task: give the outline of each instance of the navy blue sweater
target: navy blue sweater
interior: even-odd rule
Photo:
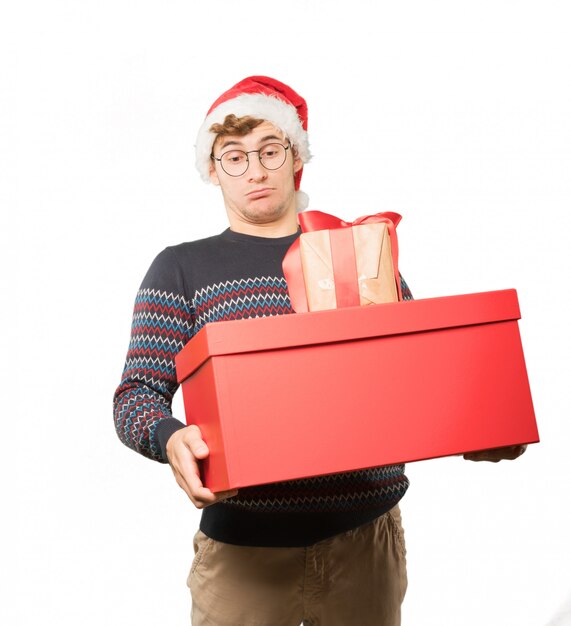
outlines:
[[[285,253],[298,235],[276,238],[255,237],[226,230],[220,235],[167,248],[156,257],[145,277],[136,297],[130,342],[122,379],[114,397],[114,414],[117,433],[123,443],[140,453],[159,462],[168,463],[165,448],[170,434],[186,425],[172,416],[171,401],[177,387],[174,357],[204,324],[217,321],[293,313],[281,265]],[[255,546],[305,546],[371,521],[391,508],[402,498],[408,487],[403,464],[243,488],[236,496],[203,509],[200,528],[207,535],[222,542]],[[404,300],[412,298],[406,283],[400,278]]]

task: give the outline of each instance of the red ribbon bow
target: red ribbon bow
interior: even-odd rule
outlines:
[[[395,229],[401,219],[401,215],[391,212],[384,212],[360,217],[352,222],[347,222],[336,217],[319,211],[306,211],[298,215],[301,228],[303,233],[329,229],[337,307],[358,306],[360,302],[360,297],[353,240],[351,227],[369,223],[386,223],[390,239],[395,279],[399,301],[402,297],[398,267],[398,243]],[[305,312],[309,311],[301,260],[299,238],[289,249],[285,256],[282,264],[293,308],[297,312]]]

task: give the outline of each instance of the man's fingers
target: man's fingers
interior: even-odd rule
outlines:
[[[238,493],[238,489],[234,489],[232,490],[224,491],[215,493],[217,500],[221,500],[226,499],[230,497],[236,496]]]
[[[188,490],[187,494],[193,503],[197,508],[201,509],[224,499],[237,495],[238,490],[234,490],[214,493],[205,487],[197,487]]]
[[[199,477],[191,473],[190,474],[177,471],[173,468],[177,482],[190,499],[195,506],[200,509],[216,501],[216,495],[202,485]]]
[[[189,456],[184,456],[181,460],[176,469],[177,477],[177,481],[196,507],[200,509],[223,499],[233,496],[237,494],[237,490],[214,493],[204,486],[200,477],[198,462]]]
[[[191,425],[174,433],[167,444],[167,453],[172,470],[179,485],[198,509],[203,508],[218,501],[234,496],[238,493],[237,489],[214,493],[203,485],[200,475],[199,462],[209,455],[209,449],[203,439],[199,426]]]
[[[203,439],[199,427],[195,425],[188,426],[188,431],[185,437],[185,442],[191,452],[196,458],[202,459],[209,455],[209,450]]]
[[[482,452],[477,452],[473,453],[467,453],[463,455],[464,460],[476,461],[480,461],[497,462],[501,459],[492,457],[488,453]]]
[[[208,456],[209,452],[208,448],[202,439],[196,439],[189,442],[188,446],[190,450],[194,457],[202,460]]]
[[[197,508],[201,509],[218,501],[237,495],[238,491],[237,489],[214,493],[204,486],[198,475],[191,471],[187,473],[178,472],[177,481],[178,483]]]
[[[523,444],[521,445],[509,446],[501,448],[468,453],[463,455],[464,459],[472,461],[485,461],[497,463],[501,460],[515,460],[524,453],[527,448],[527,445]]]
[[[200,509],[215,503],[217,499],[216,495],[206,488],[202,487],[197,491],[193,492],[193,496],[190,498],[195,506]]]
[[[180,459],[177,467],[177,471],[186,486],[185,490],[193,502],[205,499],[210,500],[213,495],[211,491],[204,487],[200,475],[199,467],[197,461],[191,456],[185,456]]]

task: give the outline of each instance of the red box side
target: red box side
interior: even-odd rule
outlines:
[[[224,425],[226,421],[220,410],[218,389],[215,383],[218,379],[215,373],[215,362],[211,358],[195,372],[192,377],[183,382],[182,388],[186,419],[188,425],[194,424],[200,427],[202,436],[209,448],[209,455],[201,464],[201,477],[205,485],[216,484],[218,492],[227,489],[228,481],[228,457],[225,444]]]

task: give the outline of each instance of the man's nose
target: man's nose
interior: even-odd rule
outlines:
[[[256,180],[264,180],[267,176],[267,170],[262,165],[259,152],[254,153],[256,154],[248,154],[249,163],[248,172],[249,178]]]

